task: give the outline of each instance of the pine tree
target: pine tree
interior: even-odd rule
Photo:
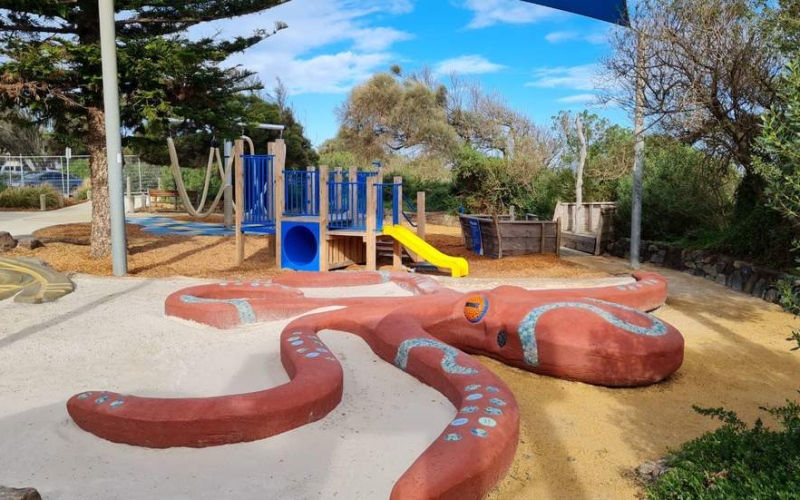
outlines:
[[[51,125],[61,139],[85,144],[90,156],[92,191],[92,217],[91,256],[102,257],[110,254],[110,223],[102,89],[98,0],[0,0],[0,91],[0,107],[25,109],[38,119]],[[250,14],[271,8],[290,0],[116,0],[115,7],[122,126],[129,131],[138,131],[146,124],[151,134],[169,118],[177,116],[196,123],[213,123],[225,118],[227,98],[243,91],[261,87],[251,72],[237,68],[224,68],[220,65],[232,54],[243,51],[287,26],[278,22],[274,28],[227,40],[212,38],[189,40],[184,34],[188,28],[200,23]]]

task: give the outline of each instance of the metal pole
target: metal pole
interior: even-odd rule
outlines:
[[[233,206],[232,187],[233,173],[231,168],[224,180],[223,185],[223,202],[224,224],[225,227],[232,227],[234,223],[233,218]],[[227,165],[232,153],[233,145],[231,141],[225,140],[223,144],[223,165]]]
[[[108,163],[108,181],[110,212],[113,274],[118,277],[127,274],[127,259],[122,171],[122,158],[117,63],[115,39],[114,0],[99,0],[99,18],[101,42],[101,52],[107,159]]]
[[[640,255],[643,185],[644,157],[645,142],[644,133],[644,108],[646,35],[640,31],[637,36],[637,77],[634,114],[635,152],[633,175],[631,228],[630,267],[637,270],[640,264],[639,259]]]

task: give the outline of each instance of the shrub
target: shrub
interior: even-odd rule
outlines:
[[[50,186],[45,185],[43,186],[31,186],[15,188],[8,188],[0,193],[0,207],[9,208],[36,209],[40,207],[40,195],[44,194],[46,197],[46,208],[57,208],[63,206],[64,200],[60,193]]]
[[[77,189],[73,195],[73,198],[77,201],[84,201],[88,199],[88,194],[91,188],[91,184],[90,179],[86,178],[83,182],[81,186]]]
[[[415,176],[405,175],[403,178],[403,190],[404,196],[416,206],[416,193],[422,191],[426,192],[426,211],[433,212],[443,211],[452,213],[457,212],[461,204],[460,199],[454,193],[452,183],[432,180],[423,180]],[[391,172],[384,175],[384,182],[391,182],[392,178],[398,174]]]
[[[181,168],[181,173],[186,191],[196,191],[198,194],[198,200],[202,193],[204,187],[206,172],[206,168],[198,169]],[[162,171],[160,181],[161,188],[167,190],[176,190],[175,181],[170,167],[162,167]],[[222,181],[217,171],[213,171],[208,194],[208,199],[211,200],[215,197],[222,186]]]
[[[759,418],[751,428],[734,413],[720,408],[705,409],[694,407],[698,413],[721,420],[724,424],[719,428],[685,444],[668,460],[669,471],[660,477],[647,490],[648,497],[653,500],[679,499],[728,500],[763,498],[778,499],[797,498],[797,493],[800,489],[800,405],[789,400],[784,407],[762,408],[778,421],[780,430],[769,430]]]

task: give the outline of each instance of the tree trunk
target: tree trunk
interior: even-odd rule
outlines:
[[[573,231],[578,234],[580,231],[582,221],[580,215],[582,213],[583,193],[583,182],[584,168],[587,156],[587,144],[580,115],[576,116],[576,127],[580,145],[579,157],[576,174],[576,205],[573,214]]]
[[[110,208],[108,184],[108,173],[105,144],[105,115],[103,110],[97,106],[87,108],[88,135],[87,140],[87,148],[90,156],[89,163],[91,174],[91,188],[92,214],[90,255],[93,259],[111,256],[111,239]]]

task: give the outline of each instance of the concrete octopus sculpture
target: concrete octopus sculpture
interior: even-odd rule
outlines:
[[[507,473],[518,443],[519,412],[516,400],[505,383],[470,354],[484,355],[527,371],[601,386],[626,387],[652,384],[667,378],[682,365],[684,340],[675,328],[644,312],[659,308],[666,299],[666,281],[657,274],[638,273],[633,284],[600,288],[531,291],[511,286],[464,294],[440,286],[425,276],[383,273],[295,274],[281,276],[270,283],[223,283],[186,288],[167,297],[165,314],[229,330],[240,325],[299,316],[281,332],[281,361],[291,380],[284,385],[257,392],[217,397],[164,399],[130,396],[104,391],[83,392],[67,401],[68,413],[81,428],[110,441],[153,448],[214,446],[263,439],[321,419],[339,404],[343,390],[343,367],[316,334],[323,329],[343,330],[360,336],[379,357],[443,393],[458,410],[455,419],[399,479],[392,490],[391,499],[462,499],[481,498]],[[390,281],[413,293],[411,297],[386,297],[329,299],[307,298],[296,287],[329,287],[376,284]],[[343,306],[332,311],[304,314],[328,306]]]

